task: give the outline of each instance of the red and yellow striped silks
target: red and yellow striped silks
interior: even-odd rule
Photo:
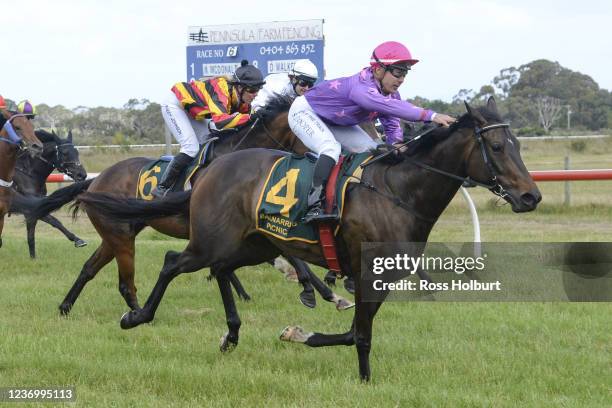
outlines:
[[[236,127],[245,124],[249,119],[250,106],[245,104],[239,105],[239,99],[236,89],[223,77],[218,77],[203,81],[194,80],[188,83],[184,82],[176,83],[171,89],[183,107],[191,117],[197,120],[212,119],[217,129],[227,129]]]

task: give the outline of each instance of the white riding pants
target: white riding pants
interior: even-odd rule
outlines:
[[[210,119],[206,119],[202,121],[198,121],[190,117],[183,108],[173,92],[162,102],[161,109],[163,118],[167,127],[180,145],[180,152],[188,155],[193,158],[197,155],[200,145],[204,143],[210,136],[210,130],[208,126]]]
[[[342,148],[350,152],[359,153],[367,151],[376,147],[377,143],[362,129],[358,125],[350,126],[339,126],[326,124],[314,111],[308,103],[304,96],[298,96],[291,106],[289,112],[288,121],[292,130],[305,146],[318,155],[324,154],[332,158],[337,162]]]

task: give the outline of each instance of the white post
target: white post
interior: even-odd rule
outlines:
[[[479,219],[477,213],[476,208],[473,201],[466,188],[462,187],[460,189],[462,194],[468,205],[472,219],[473,226],[474,230],[474,257],[480,257],[482,253],[481,250],[481,243],[480,228]]]

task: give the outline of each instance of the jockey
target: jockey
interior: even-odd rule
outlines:
[[[183,82],[176,83],[172,88],[172,93],[161,106],[162,114],[166,125],[180,145],[180,152],[169,164],[160,182],[152,192],[153,197],[163,197],[171,188],[184,168],[188,166],[199,151],[199,145],[209,138],[211,129],[222,130],[234,128],[246,124],[251,118],[251,103],[265,82],[259,69],[243,60],[231,78],[217,77],[203,81],[199,80],[193,80],[189,83]]]
[[[17,106],[18,113],[25,114],[28,119],[34,119],[37,113],[35,105],[34,105],[28,100],[22,100]]]
[[[369,66],[352,76],[321,82],[304,95],[296,98],[289,111],[289,125],[298,138],[311,150],[318,155],[308,200],[309,209],[303,222],[337,220],[339,214],[324,214],[322,207],[326,182],[334,165],[338,161],[341,150],[341,146],[352,152],[363,152],[376,147],[376,142],[357,125],[362,122],[379,118],[384,128],[388,145],[403,141],[400,119],[411,121],[428,121],[447,126],[456,121],[453,117],[415,106],[401,99],[398,89],[410,69],[418,60],[413,58],[409,50],[401,43],[390,41],[378,45],[372,53]]]
[[[287,96],[294,98],[302,95],[309,89],[313,87],[318,78],[318,69],[309,59],[297,60],[288,75],[282,74],[271,74],[266,77],[266,83],[253,101],[253,111],[263,107],[276,94]]]

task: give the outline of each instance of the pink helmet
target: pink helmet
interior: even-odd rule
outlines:
[[[6,103],[3,97],[0,94],[0,109],[6,109]]]
[[[410,66],[415,64],[420,60],[413,59],[409,50],[401,43],[393,41],[389,41],[378,45],[374,50],[370,62],[370,66],[382,65],[386,66],[401,63],[408,63]]]

